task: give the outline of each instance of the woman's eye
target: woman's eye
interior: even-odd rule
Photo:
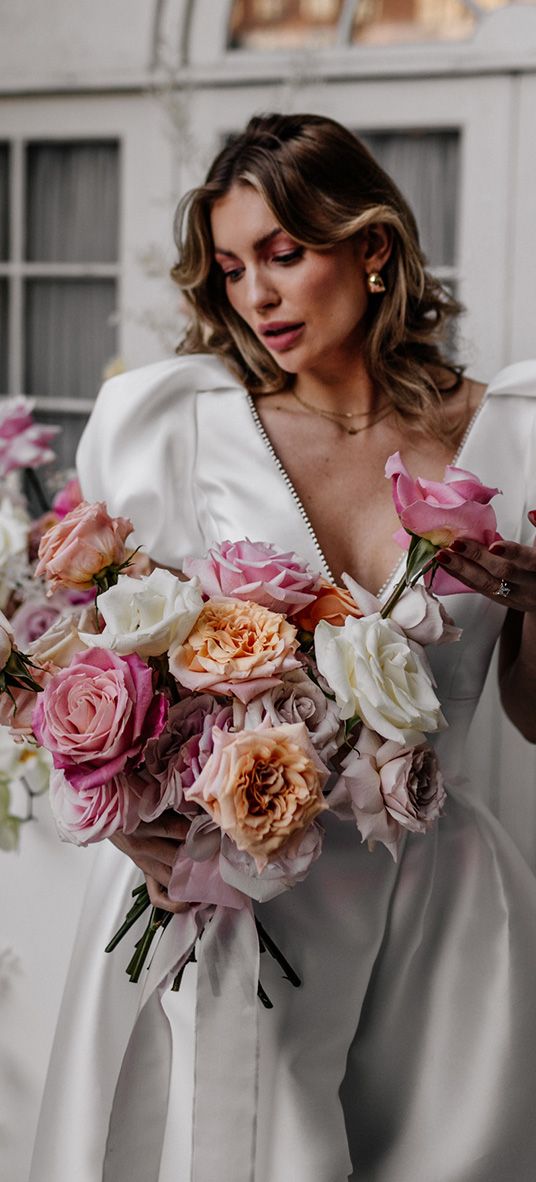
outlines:
[[[230,281],[231,283],[235,283],[241,276],[243,272],[243,268],[236,268],[231,270],[223,272],[225,279]]]
[[[274,260],[283,265],[289,264],[300,259],[303,255],[303,248],[299,247],[291,251],[280,253],[274,256]]]

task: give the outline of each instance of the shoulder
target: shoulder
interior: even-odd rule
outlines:
[[[506,366],[492,379],[487,388],[488,397],[503,396],[514,396],[536,400],[536,360],[525,360]]]
[[[135,417],[138,422],[140,414],[144,419],[183,409],[197,394],[209,390],[228,389],[242,389],[236,379],[217,357],[207,354],[181,356],[158,362],[118,375],[105,382],[99,393],[94,412],[98,415],[103,412],[113,422],[118,416],[121,420]]]

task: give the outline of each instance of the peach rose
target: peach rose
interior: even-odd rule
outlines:
[[[296,629],[281,615],[250,601],[244,602],[229,598],[208,601],[200,614],[194,627],[183,644],[172,646],[169,652],[169,668],[176,680],[188,689],[235,696],[245,703],[277,683],[279,675],[300,665],[294,654],[297,648]]]
[[[313,632],[320,620],[325,620],[335,626],[342,626],[346,617],[350,615],[359,618],[363,615],[349,591],[345,588],[334,585],[326,580],[322,580],[314,601],[295,615],[294,620],[298,627],[307,632]]]
[[[239,850],[248,852],[254,860],[259,873],[275,858],[297,832],[306,830],[320,812],[327,808],[322,790],[329,773],[315,752],[303,723],[261,728],[236,734],[213,729],[214,750],[194,784],[184,792],[186,799],[195,801],[210,814],[220,829],[232,839]]]
[[[91,504],[84,501],[44,534],[39,545],[38,555],[39,559],[35,574],[46,577],[52,590],[58,587],[89,589],[99,582],[99,576],[103,576],[108,568],[118,568],[127,560],[129,553],[124,543],[134,527],[128,519],[110,517],[103,502]]]

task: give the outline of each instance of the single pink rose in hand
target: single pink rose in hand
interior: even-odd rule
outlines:
[[[35,574],[46,577],[52,590],[58,587],[72,588],[76,590],[91,588],[99,577],[110,568],[118,568],[126,561],[129,555],[124,543],[134,528],[128,519],[110,517],[103,502],[91,504],[84,501],[44,534],[39,545],[38,555],[39,559]]]
[[[394,536],[403,549],[408,549],[412,535],[423,538],[437,548],[447,547],[457,538],[469,538],[488,547],[502,536],[497,531],[496,515],[489,502],[501,490],[486,486],[472,473],[450,465],[446,467],[443,482],[413,478],[408,472],[398,451],[388,458],[385,469],[386,476],[391,479],[393,498],[402,527]],[[467,587],[439,568],[433,580],[434,591],[443,594],[470,591]]]
[[[183,564],[183,570],[191,579],[195,574],[199,577],[203,593],[210,598],[231,597],[236,599],[252,601],[272,611],[292,615],[313,601],[319,578],[308,566],[293,553],[279,551],[276,546],[262,542],[252,542],[248,538],[235,542],[225,541],[211,548],[205,558],[186,558]]]
[[[38,698],[33,715],[33,728],[39,743],[51,752],[55,767],[64,771],[68,780],[77,789],[93,788],[108,782],[126,769],[140,764],[146,742],[160,733],[165,723],[168,705],[164,696],[153,689],[153,671],[136,653],[121,657],[107,649],[93,648],[76,654],[68,667],[60,670],[54,675]]]

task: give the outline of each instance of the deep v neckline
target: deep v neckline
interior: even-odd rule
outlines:
[[[308,513],[288,472],[282,462],[264,425],[257,409],[252,395],[246,391],[247,405],[258,432],[282,479],[285,484],[310,536],[322,565],[330,581],[335,585],[336,581]],[[466,428],[455,455],[449,462],[449,466],[456,466],[460,461],[478,419],[487,401],[490,386],[488,385]],[[403,551],[400,557],[380,588],[372,594],[381,602],[394,583],[402,574],[407,554]]]

